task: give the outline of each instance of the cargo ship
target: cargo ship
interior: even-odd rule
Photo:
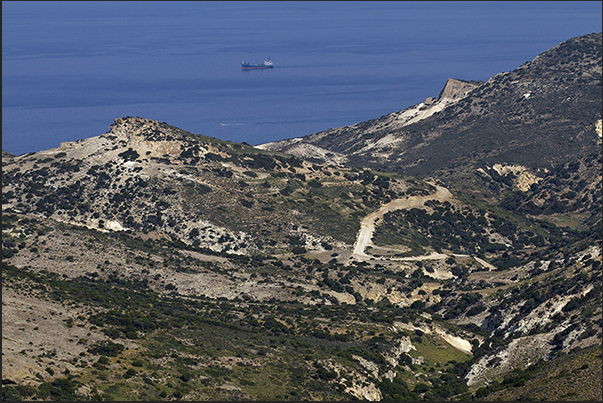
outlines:
[[[272,69],[274,66],[273,62],[268,57],[262,64],[256,65],[252,65],[247,62],[242,61],[244,62],[241,63],[242,69],[243,70],[247,70],[268,69]]]

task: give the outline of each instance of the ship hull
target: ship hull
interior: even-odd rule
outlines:
[[[271,69],[274,67],[272,66],[268,66],[258,65],[256,66],[242,66],[242,70],[254,70],[267,69]]]
[[[242,61],[244,62],[241,63],[242,69],[243,70],[253,70],[268,69],[272,69],[274,65],[272,61],[268,57],[262,64],[256,65],[252,65],[247,62]]]

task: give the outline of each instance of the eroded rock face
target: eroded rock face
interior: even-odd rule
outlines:
[[[438,97],[440,100],[445,98],[452,99],[457,99],[465,97],[468,93],[484,83],[480,81],[468,81],[449,78],[444,87]]]
[[[128,146],[145,156],[152,154],[155,156],[166,156],[175,157],[181,154],[184,145],[181,136],[177,136],[165,130],[165,125],[157,121],[143,118],[126,117],[124,118],[118,118],[114,120],[115,123],[110,126],[110,130],[105,136],[115,135],[118,141],[125,141]]]
[[[382,396],[381,392],[373,383],[365,384],[355,384],[345,389],[346,393],[349,393],[356,397],[356,398],[371,401],[382,401]]]
[[[495,379],[507,373],[514,368],[525,368],[530,365],[535,363],[539,359],[546,356],[550,350],[550,343],[554,335],[550,334],[539,334],[522,337],[512,341],[506,348],[496,353],[482,357],[478,362],[471,367],[465,377],[468,386],[479,385],[488,385]]]
[[[492,168],[501,176],[511,173],[514,175],[514,186],[518,189],[525,192],[529,190],[532,184],[537,183],[543,179],[530,172],[528,168],[520,165],[510,165],[494,164]]]
[[[401,355],[409,352],[412,350],[416,350],[416,347],[412,343],[409,336],[404,336],[398,341],[398,345],[393,348],[389,354],[385,356],[386,359],[391,366],[395,368],[398,365]]]
[[[314,160],[331,165],[338,166],[345,164],[347,161],[347,157],[341,154],[324,149],[320,147],[302,142],[300,138],[295,138],[293,139],[285,140],[257,145],[256,148],[271,151],[279,151],[287,153],[303,159]]]

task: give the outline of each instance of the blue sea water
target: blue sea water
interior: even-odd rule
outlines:
[[[448,78],[486,81],[495,74],[515,68],[553,46],[572,37],[601,31],[601,1],[502,2],[320,1],[250,1],[165,1],[49,1],[2,1],[2,149],[17,155],[57,147],[60,143],[104,134],[115,117],[138,116],[163,121],[191,132],[254,145],[299,136],[375,118],[422,102],[427,97],[436,97]],[[276,66],[273,70],[241,71],[240,61],[260,63],[269,56]]]

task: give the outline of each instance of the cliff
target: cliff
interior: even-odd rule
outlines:
[[[467,96],[469,92],[483,84],[483,81],[470,81],[454,79],[448,79],[444,87],[437,98],[441,100],[445,98],[450,99],[458,99]]]

